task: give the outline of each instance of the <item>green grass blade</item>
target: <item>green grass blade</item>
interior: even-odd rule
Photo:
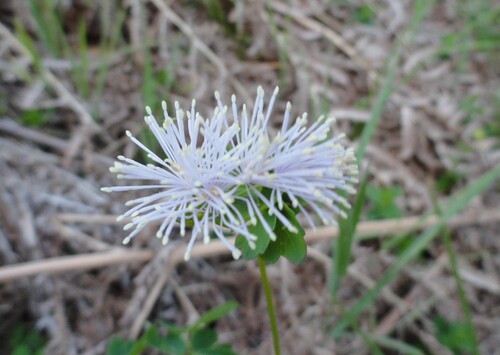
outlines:
[[[54,44],[55,50],[55,56],[67,57],[70,52],[70,47],[68,42],[67,37],[64,31],[62,22],[56,10],[56,3],[52,3],[52,0],[47,0],[47,3],[45,7],[46,17],[45,25],[47,30],[51,32],[50,36]]]
[[[83,98],[88,99],[90,91],[89,89],[88,76],[89,61],[88,54],[88,48],[86,34],[87,36],[87,29],[85,20],[82,19],[79,23],[78,28],[78,36],[77,38],[79,62],[74,71],[73,74],[78,92]]]
[[[349,264],[351,259],[351,252],[355,231],[361,212],[364,203],[366,188],[368,181],[367,177],[365,176],[361,184],[354,204],[352,210],[347,219],[342,219],[338,221],[339,229],[339,234],[337,239],[333,241],[334,253],[334,261],[332,264],[330,283],[330,290],[331,296],[334,296],[342,278],[346,273]]]
[[[156,81],[154,75],[154,70],[153,66],[151,50],[147,40],[145,40],[143,51],[143,82],[141,92],[144,104],[153,107],[157,101],[157,98],[155,97],[156,87]]]
[[[32,39],[22,24],[18,19],[14,19],[14,23],[15,33],[16,36],[23,45],[27,48],[31,55],[33,60],[33,64],[35,69],[38,74],[42,74],[42,67],[41,56],[37,53],[35,45]],[[17,74],[27,81],[29,82],[33,79],[26,70],[21,68]]]
[[[442,228],[444,223],[466,206],[470,200],[481,193],[500,177],[500,166],[491,170],[472,182],[464,189],[456,193],[444,204],[442,220],[440,224],[429,228],[420,234],[415,240],[400,256],[395,262],[380,278],[374,287],[363,295],[338,323],[332,333],[333,338],[340,336],[346,327],[352,322],[369,306],[375,301],[375,299],[384,287],[394,280],[395,278],[407,264],[423,251],[428,244],[432,241]]]
[[[459,212],[470,200],[481,193],[491,185],[496,182],[500,175],[500,166],[492,169],[478,178],[472,182],[465,188],[459,191],[454,194],[447,200],[442,209],[442,215],[445,220],[447,220],[452,216]]]
[[[205,9],[209,17],[220,25],[225,32],[231,31],[230,24],[220,0],[202,0],[201,2]]]
[[[450,234],[447,227],[443,234],[443,240],[450,264],[450,268],[452,272],[456,285],[457,291],[465,322],[468,335],[467,338],[471,340],[471,345],[473,346],[472,353],[475,355],[479,355],[480,353],[475,330],[474,326],[472,322],[472,313],[464,291],[463,282],[458,271],[457,258],[452,246]]]
[[[198,320],[193,324],[189,327],[189,331],[192,332],[197,329],[201,327],[205,326],[222,318],[234,310],[239,306],[239,303],[233,300],[230,300],[223,304],[215,307],[202,314]]]
[[[455,282],[460,303],[465,321],[465,325],[466,339],[469,339],[469,343],[471,347],[471,354],[478,355],[480,354],[475,330],[472,321],[472,317],[470,307],[465,294],[462,280],[459,274],[456,254],[453,249],[449,230],[445,225],[442,235],[445,248],[448,258],[453,277]],[[435,198],[435,194],[431,194],[433,197],[432,201],[436,211],[436,216],[437,214],[442,221],[443,214],[441,209]]]
[[[37,29],[37,33],[43,45],[52,55],[56,56],[56,46],[50,32],[46,29],[48,28],[44,20],[42,11],[43,11],[42,7],[47,4],[44,2],[41,3],[35,0],[29,0],[29,8]]]
[[[56,11],[56,3],[51,0],[46,0],[40,1],[30,0],[28,5],[29,5],[30,12],[34,20],[38,35],[45,49],[54,57],[63,56],[69,52],[69,46],[60,20]]]

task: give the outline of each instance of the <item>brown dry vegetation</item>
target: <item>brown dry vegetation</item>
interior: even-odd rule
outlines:
[[[421,22],[415,13],[419,1],[400,0],[306,1],[188,1],[140,0],[99,2],[82,0],[54,1],[9,1],[0,4],[0,354],[8,353],[11,330],[19,325],[39,331],[47,340],[46,354],[101,354],[111,336],[137,337],[146,320],[154,323],[160,320],[182,325],[194,321],[202,312],[233,298],[241,304],[236,312],[216,323],[220,341],[230,342],[240,354],[270,354],[272,345],[257,268],[253,263],[232,260],[219,245],[198,247],[190,263],[182,263],[183,239],[162,250],[153,226],[135,238],[130,249],[120,245],[125,234],[115,220],[133,194],[103,194],[99,187],[117,184],[107,170],[116,155],[138,156],[138,152],[124,134],[127,129],[148,140],[143,117],[145,104],[157,109],[162,99],[188,106],[195,97],[201,112],[209,113],[214,104],[213,92],[218,89],[227,103],[232,92],[250,105],[258,84],[270,93],[277,84],[281,88],[274,123],[278,125],[287,100],[292,102],[295,117],[307,110],[313,119],[322,113],[336,116],[338,132],[346,132],[355,147],[369,121],[377,118],[376,106],[382,92],[388,96],[361,165],[375,197],[366,200],[359,229],[372,237],[355,242],[352,262],[332,305],[329,301],[328,277],[331,271],[331,242],[336,236],[336,228],[320,230],[321,235],[309,234],[309,255],[299,267],[283,261],[269,267],[284,354],[366,354],[377,344],[383,353],[405,353],[384,341],[388,337],[432,354],[451,354],[434,323],[439,316],[451,324],[462,324],[466,321],[442,231],[407,265],[340,337],[333,339],[329,334],[342,315],[377,282],[386,269],[401,258],[401,249],[419,235],[419,230],[405,233],[407,243],[393,243],[404,229],[420,223],[406,218],[435,212],[439,203],[500,163],[499,6],[487,1],[446,0],[432,3]],[[481,354],[500,354],[500,293],[499,182],[477,195],[463,211],[449,223],[452,243]],[[377,191],[389,193],[389,203],[377,205]],[[37,23],[32,3],[43,10]],[[10,266],[33,262],[20,270]],[[365,222],[376,218],[388,221]]]

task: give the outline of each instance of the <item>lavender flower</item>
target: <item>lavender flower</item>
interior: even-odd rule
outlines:
[[[222,114],[217,108],[210,120],[204,120],[195,110],[195,101],[193,100],[191,110],[185,113],[175,104],[175,121],[168,115],[166,102],[162,102],[164,121],[161,128],[153,116],[150,107],[145,107],[148,114],[145,119],[166,157],[160,157],[145,146],[127,130],[127,134],[134,143],[147,153],[148,157],[156,163],[144,165],[120,155],[110,171],[118,174],[117,178],[150,181],[154,183],[150,184],[102,188],[105,192],[145,189],[159,190],[152,194],[127,202],[126,206],[134,206],[118,219],[131,216],[133,221],[124,226],[125,230],[136,227],[124,241],[125,245],[150,222],[161,221],[157,234],[164,244],[168,242],[170,233],[176,224],[180,224],[180,233],[184,237],[187,223],[193,226],[191,239],[184,258],[188,259],[195,240],[201,233],[206,244],[210,239],[210,231],[214,232],[232,252],[234,258],[238,258],[241,253],[224,237],[224,231],[228,229],[245,236],[251,246],[256,237],[249,233],[242,215],[233,205],[234,200],[243,198],[233,195],[238,187],[235,173],[238,166],[238,158],[225,148],[235,139],[239,124],[227,125],[225,120],[221,119]],[[198,144],[200,137],[202,142]]]
[[[264,91],[259,86],[251,119],[248,119],[245,104],[240,118],[238,114],[236,98],[232,96],[232,106],[233,120],[241,123],[241,130],[237,137],[239,143],[243,148],[240,153],[240,183],[246,187],[249,199],[257,214],[259,210],[253,196],[257,196],[260,201],[266,205],[270,213],[275,215],[291,232],[295,232],[294,228],[284,215],[279,211],[283,209],[283,197],[287,197],[294,208],[299,208],[312,228],[316,228],[315,223],[303,205],[309,205],[320,218],[323,224],[335,224],[335,214],[346,218],[346,213],[338,207],[350,208],[350,203],[336,192],[341,189],[351,194],[356,193],[353,184],[358,183],[358,169],[353,149],[344,147],[340,142],[346,134],[340,134],[332,138],[331,126],[336,122],[334,118],[320,117],[307,129],[307,113],[305,113],[289,128],[291,104],[287,103],[281,129],[273,137],[268,128],[268,124],[278,90],[275,89],[266,110],[264,110]],[[263,218],[258,218],[273,241],[276,237]],[[270,198],[266,198],[258,189],[259,186],[266,187],[272,190]],[[220,95],[216,92],[218,108],[225,112],[223,104],[220,99]]]
[[[119,179],[144,180],[144,185],[119,186],[101,189],[107,192],[146,189],[154,189],[154,193],[127,202],[126,206],[134,206],[118,219],[131,216],[132,220],[123,229],[135,229],[123,240],[126,244],[150,222],[161,222],[157,235],[165,245],[173,228],[178,223],[182,237],[188,225],[192,227],[192,234],[185,255],[187,261],[197,236],[201,234],[205,243],[209,243],[211,230],[226,245],[236,259],[241,255],[240,251],[226,239],[225,232],[241,234],[246,238],[251,248],[255,247],[256,236],[249,232],[248,225],[260,223],[273,241],[276,236],[262,214],[260,206],[265,205],[269,214],[275,215],[280,222],[292,232],[297,230],[281,211],[286,199],[302,211],[311,226],[315,227],[313,219],[304,206],[308,205],[326,224],[334,223],[334,215],[346,215],[338,206],[350,207],[347,201],[335,191],[342,190],[354,192],[352,184],[356,183],[357,167],[352,149],[346,149],[339,143],[343,135],[331,138],[331,125],[335,120],[321,117],[307,129],[307,113],[299,118],[289,127],[291,104],[287,104],[281,130],[273,135],[267,127],[278,90],[276,88],[264,112],[264,91],[259,86],[256,100],[250,118],[244,104],[239,115],[236,98],[232,95],[231,116],[216,91],[217,106],[210,119],[205,120],[195,109],[195,100],[191,106],[191,110],[185,113],[175,102],[175,119],[169,116],[165,102],[162,102],[164,121],[160,128],[149,107],[145,120],[160,145],[164,155],[160,157],[127,132],[131,140],[144,151],[155,164],[144,165],[120,155],[112,170]],[[271,194],[267,198],[262,192],[262,187],[270,188]],[[242,214],[241,206],[246,206],[247,218]]]

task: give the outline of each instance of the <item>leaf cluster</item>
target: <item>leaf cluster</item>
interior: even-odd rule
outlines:
[[[235,244],[238,249],[242,252],[242,256],[247,260],[251,260],[259,257],[269,264],[274,264],[282,256],[294,264],[298,264],[303,260],[307,253],[307,246],[304,238],[305,232],[295,216],[301,211],[296,208],[292,208],[290,203],[285,200],[281,212],[297,231],[292,233],[275,215],[270,214],[268,208],[262,204],[259,209],[265,221],[273,231],[276,239],[272,241],[261,222],[248,227],[249,232],[257,236],[256,245],[254,249],[250,247],[245,237],[241,235],[237,236]],[[269,194],[269,192],[264,189],[263,194]]]
[[[116,337],[111,339],[108,345],[106,355],[137,355],[142,354],[145,349],[154,349],[162,354],[175,355],[236,355],[230,344],[222,343],[217,343],[217,334],[214,328],[210,328],[211,324],[223,317],[238,307],[237,301],[230,301],[206,312],[193,324],[189,326],[177,326],[163,322],[158,325],[149,325],[143,335],[137,340],[127,340]]]

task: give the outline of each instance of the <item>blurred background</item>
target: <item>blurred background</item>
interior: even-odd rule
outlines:
[[[159,148],[143,121],[145,104],[159,114],[161,100],[187,107],[195,97],[200,113],[208,115],[216,104],[212,94],[217,89],[228,104],[232,93],[251,107],[258,84],[270,95],[275,86],[281,87],[272,122],[279,127],[286,102],[292,101],[294,118],[308,111],[311,122],[322,114],[337,117],[336,132],[344,132],[358,152],[366,192],[354,203],[359,222],[352,218],[342,225],[340,236],[336,228],[322,229],[322,236],[309,243],[308,258],[298,266],[282,261],[269,267],[284,354],[500,354],[500,193],[498,164],[500,160],[500,3],[486,0],[337,0],[325,1],[152,0],[102,1],[80,0],[1,0],[0,5],[0,354],[102,354],[113,336],[137,338],[146,323],[190,324],[208,309],[233,299],[240,304],[236,311],[214,323],[220,341],[230,343],[238,354],[271,354],[272,344],[257,268],[252,262],[236,261],[224,253],[214,256],[202,254],[188,263],[172,262],[171,249],[161,249],[152,227],[142,232],[127,249],[120,244],[126,233],[114,218],[126,211],[123,203],[135,194],[103,194],[99,187],[117,184],[108,169],[117,155],[146,159],[124,135],[127,129],[153,149]],[[19,263],[28,267],[12,273],[10,267]],[[42,261],[55,258],[52,267]]]

